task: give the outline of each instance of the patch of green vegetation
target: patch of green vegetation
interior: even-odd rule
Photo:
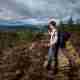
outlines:
[[[59,27],[58,25],[59,30],[63,31],[72,32],[80,32],[80,23],[76,22],[75,24],[72,18],[71,18],[67,21],[69,22],[65,24],[63,21],[61,21]]]
[[[24,40],[31,41],[33,37],[34,33],[30,31],[20,31],[16,32],[18,40]]]

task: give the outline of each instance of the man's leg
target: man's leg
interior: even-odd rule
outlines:
[[[54,49],[50,47],[48,53],[48,64],[51,64],[52,62],[53,54],[54,54],[53,50]]]
[[[44,66],[48,68],[49,70],[51,68],[51,64],[53,59],[53,57],[55,50],[54,52],[55,49],[51,47],[50,46],[48,53],[48,59],[45,63]]]
[[[55,61],[54,66],[54,74],[57,74],[58,70],[58,57],[59,45],[57,44],[55,48],[54,57],[54,63]]]

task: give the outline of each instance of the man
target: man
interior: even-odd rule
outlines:
[[[56,27],[56,22],[55,21],[51,21],[50,23],[49,21],[48,29],[48,33],[50,37],[50,39],[48,40],[50,40],[48,44],[42,44],[46,46],[44,47],[49,47],[48,56],[48,62],[47,60],[44,64],[44,67],[50,68],[51,66],[52,61],[54,54],[55,56],[55,51],[56,47],[55,49],[58,39],[58,29]]]
[[[48,27],[48,33],[50,37],[49,42],[50,43],[41,43],[39,46],[37,42],[34,42],[31,47],[31,49],[37,47],[46,47],[44,48],[48,47],[49,48],[48,55],[48,60],[46,62],[45,60],[44,67],[50,68],[52,61],[52,59],[55,53],[55,45],[57,44],[58,38],[58,29],[56,27],[56,22],[54,21],[50,21]]]

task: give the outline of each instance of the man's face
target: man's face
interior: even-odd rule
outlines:
[[[51,30],[55,28],[52,24],[49,24],[49,29]]]

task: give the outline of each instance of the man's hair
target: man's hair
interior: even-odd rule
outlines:
[[[49,24],[50,24],[56,28],[56,22],[54,21],[50,21]],[[48,29],[50,29],[49,26],[48,24]]]
[[[51,25],[56,26],[56,22],[54,21],[50,21],[49,24],[53,24]]]

